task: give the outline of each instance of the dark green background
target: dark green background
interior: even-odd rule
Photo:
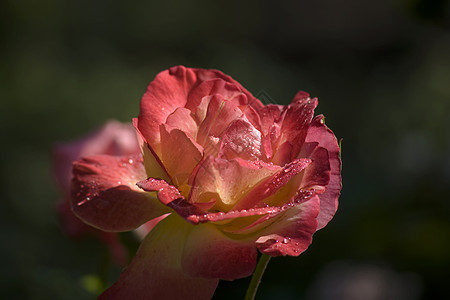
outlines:
[[[113,118],[126,122],[139,113],[139,100],[147,85],[159,71],[178,64],[194,67],[217,68],[232,76],[264,101],[287,104],[300,88],[319,98],[317,112],[325,115],[328,126],[342,139],[343,187],[338,214],[327,227],[316,234],[312,246],[298,258],[273,258],[264,277],[257,299],[320,299],[319,294],[334,293],[333,299],[349,299],[335,292],[346,285],[338,280],[350,282],[367,277],[369,283],[377,282],[373,276],[386,283],[379,290],[404,290],[396,299],[441,299],[448,295],[450,260],[450,9],[448,1],[405,0],[391,1],[356,0],[346,1],[188,1],[178,0],[156,1],[103,1],[13,0],[0,2],[0,119],[2,138],[0,153],[0,239],[1,243],[0,299],[91,299],[95,296],[86,290],[86,285],[105,268],[105,248],[94,240],[72,241],[61,232],[53,209],[59,195],[51,174],[51,146],[56,141],[71,140]],[[219,285],[215,299],[241,299],[248,283],[246,279]],[[111,283],[120,271],[113,267],[105,275]]]

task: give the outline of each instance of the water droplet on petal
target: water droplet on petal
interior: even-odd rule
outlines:
[[[290,165],[286,167],[283,171],[286,173],[290,172],[293,168],[293,166],[291,163]]]

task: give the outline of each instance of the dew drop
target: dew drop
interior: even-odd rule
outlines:
[[[134,163],[133,159],[130,158],[128,161],[129,164],[133,164]]]
[[[284,169],[285,174],[286,173],[287,173],[291,171],[292,171],[293,167],[294,166],[290,165],[288,166]]]

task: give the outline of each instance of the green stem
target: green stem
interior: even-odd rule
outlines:
[[[247,290],[244,300],[252,300],[254,299],[262,277],[267,266],[270,260],[271,256],[264,254],[262,254],[256,267],[255,272],[254,272],[250,283]]]

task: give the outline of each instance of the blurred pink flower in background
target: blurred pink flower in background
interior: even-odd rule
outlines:
[[[314,116],[317,99],[304,92],[298,92],[289,106],[264,105],[236,81],[217,70],[192,69],[179,66],[162,72],[150,83],[141,101],[139,118],[133,120],[139,135],[143,156],[126,152],[121,156],[101,155],[85,156],[74,165],[74,177],[72,187],[72,209],[85,223],[107,231],[123,231],[132,230],[149,221],[159,222],[143,241],[134,259],[115,284],[101,295],[106,299],[211,299],[219,279],[232,280],[252,275],[256,264],[257,251],[273,256],[297,256],[309,247],[313,234],[327,224],[336,212],[341,186],[341,171],[340,151],[335,135],[325,125],[323,116]]]
[[[54,176],[62,192],[62,197],[57,206],[57,210],[61,225],[64,232],[71,237],[76,239],[88,236],[94,236],[107,245],[114,261],[120,265],[125,265],[128,263],[127,252],[121,243],[116,233],[107,232],[96,229],[91,226],[87,225],[74,215],[70,206],[70,189],[72,177],[72,163],[84,156],[97,154],[120,155],[129,155],[141,153],[137,142],[136,133],[131,124],[124,124],[117,121],[109,121],[96,131],[74,141],[57,144],[53,150],[53,166]],[[144,228],[139,231],[146,231]]]

